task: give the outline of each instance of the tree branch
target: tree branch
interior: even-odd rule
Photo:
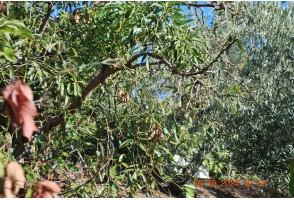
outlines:
[[[146,66],[147,64],[145,61],[144,63],[140,63],[138,64],[132,65],[132,69],[134,69],[141,66]],[[164,62],[162,61],[157,61],[159,62],[149,63],[149,66],[156,65],[164,64]]]
[[[213,65],[224,52],[231,48],[232,45],[237,41],[238,41],[238,39],[234,39],[231,43],[229,43],[227,47],[222,50],[216,57],[206,68],[208,68]]]
[[[163,60],[161,62],[166,64],[172,67],[172,66],[168,61],[161,57],[152,53],[140,53],[135,55],[124,65],[123,65],[119,59],[107,59],[103,61],[102,62],[102,67],[98,70],[97,70],[88,84],[83,90],[82,93],[82,97],[73,102],[69,107],[69,113],[74,113],[76,109],[80,108],[82,105],[82,103],[97,86],[103,82],[111,75],[123,69],[126,67],[130,69],[134,69],[134,68],[139,66],[141,64],[132,65],[132,61],[133,62],[140,57],[147,54],[148,55],[155,58]],[[39,132],[45,132],[50,130],[64,122],[64,117],[62,116],[56,116],[43,123],[42,125],[39,130],[41,131]]]
[[[224,8],[223,4],[221,3],[216,5],[211,3],[205,4],[200,4],[188,2],[183,2],[179,3],[176,3],[180,5],[185,5],[193,7],[201,8],[202,7],[210,7],[215,9],[213,10],[223,10]]]
[[[143,52],[145,53],[140,53],[133,56],[125,65],[126,67],[131,68],[133,62],[138,59],[138,58],[147,54],[148,53]]]
[[[96,71],[92,78],[86,87],[83,89],[82,96],[72,103],[69,107],[69,113],[74,113],[76,109],[80,108],[82,105],[82,103],[88,96],[99,84],[104,82],[106,78],[120,70],[123,69],[123,65],[120,61],[119,59],[107,59],[102,62],[102,67]],[[57,116],[48,120],[47,122],[43,123],[41,128],[40,129],[41,132],[46,132],[59,125],[64,122],[64,117],[62,116]]]
[[[211,66],[216,62],[217,62],[218,58],[227,50],[230,48],[231,48],[231,46],[239,39],[236,39],[234,40],[230,43],[228,44],[230,45],[226,46],[227,47],[221,50],[221,51],[215,58],[211,63],[201,70],[196,72],[186,73],[177,73],[178,75],[183,76],[192,76],[200,74],[202,74],[208,71]]]
[[[127,62],[125,66],[128,68],[133,69],[139,66],[140,66],[140,64],[132,65],[133,62],[137,59],[142,56],[147,55],[151,57],[161,61],[161,64],[166,64],[170,69],[174,71],[175,69],[173,65],[168,61],[164,58],[156,54],[148,52],[144,52],[146,53],[140,53],[135,55]]]
[[[69,113],[74,113],[76,109],[80,108],[82,105],[82,103],[97,86],[102,83],[111,75],[125,68],[134,69],[139,66],[146,65],[146,63],[141,63],[133,65],[132,64],[135,60],[142,56],[147,55],[156,59],[158,59],[160,64],[165,64],[171,69],[173,74],[176,74],[182,76],[192,76],[205,73],[218,59],[221,55],[233,45],[238,39],[235,39],[225,48],[219,53],[211,63],[201,70],[196,72],[188,73],[178,73],[173,65],[168,61],[162,57],[153,53],[146,52],[137,54],[132,57],[125,65],[118,59],[107,59],[102,62],[102,67],[98,70],[96,72],[88,84],[83,90],[82,97],[73,102],[69,107]],[[44,123],[40,129],[41,132],[46,132],[59,125],[64,121],[64,116],[57,116]],[[150,65],[154,65],[158,63],[150,63]]]
[[[44,32],[48,21],[51,14],[51,12],[53,8],[53,3],[51,2],[47,2],[48,6],[47,11],[47,13],[39,30],[39,34],[42,35]]]
[[[162,57],[153,53],[147,53],[148,56],[149,54],[149,56],[159,60],[163,62],[165,64],[171,69],[174,70],[174,66],[168,61]]]

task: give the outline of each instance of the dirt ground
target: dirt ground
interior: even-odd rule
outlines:
[[[239,181],[237,182],[233,180],[232,181],[220,180],[214,181],[216,180],[210,180],[206,179],[208,180],[202,180],[203,184],[200,185],[195,182],[197,191],[196,192],[196,197],[203,198],[225,198],[223,197],[232,198],[252,198],[265,197],[266,182],[264,185],[262,181],[260,181],[258,185],[252,181],[248,180],[243,181]]]
[[[234,187],[218,187],[206,186],[204,187],[198,187],[196,191],[195,197],[202,198],[258,198],[265,197],[265,195],[263,189],[260,188],[255,186],[249,187],[244,186]]]
[[[232,187],[230,186],[221,186],[221,181],[217,181],[217,184],[214,186],[208,186],[207,184],[202,186],[196,186],[195,198],[269,198],[267,197],[274,198],[279,198],[286,197],[290,198],[290,194],[284,194],[274,191],[272,191],[268,189],[264,186],[258,185],[253,183],[252,185],[240,184],[237,186]],[[159,191],[152,191],[152,197],[155,198],[174,198],[173,196],[167,195]],[[145,198],[147,197],[143,194],[138,194],[137,198]]]
[[[270,194],[266,192],[259,188],[255,187],[247,188],[243,187],[235,188],[230,188],[205,187],[201,188],[197,188],[195,194],[195,198],[264,198],[268,197],[275,198],[284,197],[284,195],[276,193]],[[152,198],[175,198],[175,197],[167,195],[158,191],[152,191]],[[148,198],[143,193],[140,193],[135,197],[140,198]]]
[[[196,198],[265,198],[269,197],[274,198],[289,197],[290,199],[290,194],[282,194],[278,192],[269,190],[266,185],[261,181],[259,185],[257,182],[252,182],[252,186],[251,184],[245,184],[249,182],[239,181],[237,185],[236,182],[230,183],[231,182],[226,182],[219,180],[214,181],[216,182],[211,182],[212,179],[202,179],[202,184],[196,184],[199,182],[193,182],[196,188],[195,195]],[[59,180],[68,180],[58,183],[65,188],[72,183],[79,179],[81,184],[85,182],[88,179],[80,175],[84,173],[74,173],[69,169],[65,169],[66,173],[59,170],[56,171]],[[174,196],[170,195],[164,193],[159,190],[152,190],[149,197],[156,198],[174,198]],[[117,197],[128,197],[128,194],[123,185],[118,184],[120,191]],[[134,197],[141,198],[148,198],[145,193],[140,192]]]

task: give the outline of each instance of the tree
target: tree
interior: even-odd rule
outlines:
[[[14,130],[7,125],[8,119],[1,115],[1,122],[3,137],[2,143],[8,149],[12,147],[15,160],[24,159],[25,171],[31,179],[31,184],[40,177],[62,181],[64,185],[62,195],[85,197],[110,196],[122,196],[118,189],[124,187],[128,196],[135,196],[137,191],[144,191],[149,196],[154,188],[164,191],[179,191],[174,196],[181,196],[184,188],[187,196],[193,196],[193,175],[203,160],[217,178],[226,178],[225,171],[234,170],[239,173],[253,166],[260,160],[264,163],[264,169],[271,169],[265,162],[275,156],[284,161],[283,165],[278,167],[280,174],[285,172],[289,159],[293,154],[291,129],[291,108],[285,113],[281,109],[290,102],[292,93],[286,89],[291,83],[291,70],[284,73],[284,66],[290,65],[292,55],[290,49],[281,45],[281,40],[290,41],[291,30],[285,29],[293,17],[290,3],[286,10],[274,4],[222,3],[213,3],[203,5],[181,2],[81,2],[20,2],[7,4],[7,11],[1,15],[5,21],[1,22],[3,28],[8,19],[18,20],[17,32],[7,28],[0,39],[6,42],[1,65],[1,88],[16,78],[21,79],[32,87],[39,114],[36,119],[39,130],[29,143],[17,129],[11,140],[9,134]],[[281,27],[285,28],[283,34],[275,42],[282,55],[290,56],[289,61],[278,63],[283,76],[277,76],[265,83],[265,78],[256,78],[253,82],[248,82],[257,70],[262,77],[267,77],[270,69],[268,64],[256,69],[260,63],[276,62],[276,60],[269,60],[274,53],[265,41],[273,41],[274,31]],[[269,123],[278,129],[279,126],[271,123],[277,116],[286,120],[285,136],[277,140],[276,146],[287,145],[281,150],[282,156],[276,148],[274,155],[264,156],[273,149],[256,147],[251,149],[251,145],[259,141],[262,147],[267,147],[267,143],[253,137],[266,136],[268,142],[274,138]],[[211,8],[215,14],[211,26],[204,21],[205,15],[199,10],[203,7]],[[185,157],[190,164],[186,166],[179,166],[172,157],[177,153]],[[183,12],[188,6],[196,8],[196,19]],[[278,102],[280,112],[273,116],[268,107]],[[254,159],[245,156],[241,164],[240,155],[244,156],[244,151],[249,154],[256,152]],[[275,20],[276,28],[266,28],[267,20]],[[267,174],[261,174],[261,167],[253,171],[265,179]],[[173,172],[173,167],[182,168],[182,172],[177,174]],[[277,91],[284,95],[274,98],[269,98]],[[72,178],[66,178],[66,174],[78,177],[74,184]],[[266,13],[272,13],[273,19],[267,19]],[[265,114],[259,121],[257,112]],[[33,32],[32,36],[25,35],[29,30]],[[9,155],[8,151],[3,154],[5,160]],[[240,144],[244,145],[244,149],[236,149]],[[264,99],[269,99],[269,103],[265,106]],[[264,22],[259,26],[257,18]],[[260,34],[254,34],[255,30],[260,30]]]

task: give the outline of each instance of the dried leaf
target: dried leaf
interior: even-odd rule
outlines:
[[[58,197],[57,193],[61,192],[61,190],[60,186],[56,183],[52,181],[42,181],[38,183],[33,187],[35,192],[33,196],[33,197],[38,198],[58,198]]]
[[[60,186],[56,183],[51,181],[43,181],[39,183],[41,184],[39,185],[41,185],[47,189],[47,190],[52,192],[55,193],[59,193],[61,190]]]
[[[22,168],[16,161],[11,161],[6,168],[6,176],[4,184],[4,193],[6,198],[11,198],[15,197],[18,193],[20,188],[24,188],[24,187],[26,180],[24,174],[24,172]]]
[[[128,102],[130,98],[128,93],[123,91],[123,90],[118,88],[116,91],[116,96],[121,98],[122,102],[126,103],[127,102]]]
[[[6,2],[5,1],[1,1],[0,4],[0,12],[6,12],[6,7],[7,9]]]
[[[154,143],[155,144],[156,144],[157,146],[159,137],[162,138],[163,138],[162,130],[159,126],[155,125],[153,125],[149,132],[149,135],[148,140],[152,140]]]
[[[14,198],[15,196],[12,192],[12,181],[9,179],[5,179],[4,186],[4,192],[5,198]]]
[[[33,93],[30,87],[22,82],[21,80],[16,80],[14,84],[11,84],[5,87],[2,93],[5,101],[4,108],[5,106],[5,114],[9,115],[14,126],[18,127],[22,126],[23,130],[23,136],[24,136],[30,140],[33,134],[33,132],[38,130],[36,126],[34,121],[34,117],[37,116],[38,113],[33,101]]]
[[[75,10],[73,15],[73,19],[75,23],[79,23],[81,19],[81,16],[78,10]]]

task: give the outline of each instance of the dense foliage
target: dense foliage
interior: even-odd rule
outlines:
[[[0,89],[18,78],[31,86],[39,114],[35,119],[39,129],[30,141],[23,137],[20,130],[13,129],[8,118],[1,114],[1,158],[4,163],[16,159],[24,167],[29,186],[41,179],[53,180],[62,186],[62,195],[66,197],[107,197],[136,196],[139,191],[150,197],[155,189],[177,196],[194,196],[194,175],[201,164],[209,168],[211,177],[218,179],[238,179],[267,180],[268,189],[274,189],[288,195],[288,186],[293,194],[293,174],[290,182],[290,163],[294,156],[294,108],[293,104],[294,34],[294,6],[291,1],[285,5],[279,3],[219,2],[202,5],[195,3],[175,2],[35,2],[6,2],[5,10],[1,8],[0,33],[0,64],[1,68]],[[188,165],[182,165],[173,159],[176,154],[184,158]],[[30,198],[32,191],[27,187],[25,195]]]

